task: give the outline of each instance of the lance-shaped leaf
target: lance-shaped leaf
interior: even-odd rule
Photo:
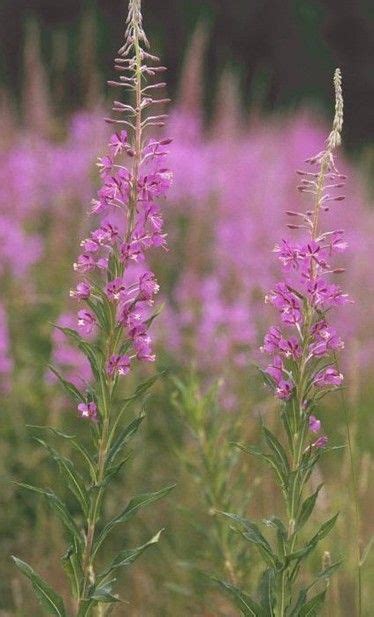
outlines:
[[[97,377],[100,371],[102,364],[102,353],[99,347],[93,344],[86,341],[80,336],[78,332],[70,328],[62,327],[55,324],[54,323],[54,327],[62,332],[71,339],[87,358],[90,363],[93,374]]]
[[[130,458],[133,452],[129,451],[123,460],[118,463],[106,468],[105,473],[103,480],[99,483],[95,483],[95,488],[106,487],[110,481],[117,475]]]
[[[271,527],[276,529],[279,549],[284,557],[286,553],[286,546],[288,535],[286,527],[280,519],[276,517],[272,517],[269,519],[264,519],[263,522],[267,527]]]
[[[79,559],[78,548],[76,544],[74,546],[70,546],[67,551],[62,558],[62,564],[65,571],[70,581],[74,599],[79,597],[80,586],[83,575],[81,565],[81,560]]]
[[[307,498],[306,498],[301,507],[299,515],[297,516],[296,527],[298,531],[305,525],[313,511],[319,493],[323,485],[324,484],[320,484],[315,492]]]
[[[274,604],[275,596],[274,592],[275,574],[274,569],[268,568],[264,573],[261,579],[259,587],[259,596],[261,601],[261,605],[264,611],[266,617],[274,617]]]
[[[53,491],[43,489],[24,483],[16,482],[17,485],[28,490],[39,494],[45,497],[50,507],[54,510],[61,521],[74,540],[79,544],[83,541],[78,527],[64,503],[59,499]]]
[[[62,599],[29,565],[23,561],[14,556],[11,557],[19,570],[31,581],[35,594],[43,607],[47,610],[49,614],[61,617],[66,617],[64,604]]]
[[[90,594],[90,599],[102,603],[116,603],[121,602],[120,597],[113,595],[112,590],[112,584],[117,580],[113,578],[113,580],[103,584],[95,586],[93,590]]]
[[[76,438],[76,436],[74,435],[70,435],[62,432],[53,427],[48,426],[30,425],[27,424],[26,427],[32,429],[34,429],[42,431],[46,431],[50,432],[54,435],[62,438],[66,440],[72,440]]]
[[[258,603],[253,600],[245,593],[236,587],[232,585],[225,581],[219,580],[221,579],[213,578],[225,591],[229,593],[242,613],[246,617],[267,617],[264,610]]]
[[[103,529],[97,541],[95,551],[96,552],[110,532],[116,525],[127,522],[141,509],[150,505],[160,499],[168,495],[176,485],[174,484],[157,491],[157,492],[141,494],[131,499],[125,509],[117,516],[110,521]]]
[[[58,379],[66,391],[75,401],[79,402],[84,402],[85,398],[76,386],[70,382],[64,379],[62,376],[52,365],[48,364],[48,367],[52,372]]]
[[[291,574],[291,578],[295,578],[294,577],[297,571],[298,566],[302,560],[314,550],[318,544],[323,538],[327,536],[334,526],[339,515],[338,513],[327,521],[323,523],[317,532],[307,544],[301,549],[287,556],[288,563],[296,559],[296,563]]]
[[[271,431],[264,427],[263,426],[263,431],[266,442],[268,446],[271,450],[274,456],[274,460],[279,468],[280,474],[285,478],[289,472],[289,465],[288,461],[287,456],[283,447]]]
[[[333,575],[340,566],[342,562],[343,561],[337,561],[321,571],[317,574],[316,578],[308,587],[308,591],[321,580],[328,579]]]
[[[147,542],[141,546],[134,549],[125,549],[120,552],[114,559],[109,567],[101,574],[99,578],[99,583],[109,574],[113,571],[119,568],[128,566],[135,562],[142,553],[150,547],[158,543],[163,530],[161,530]]]
[[[323,605],[325,599],[326,593],[326,589],[324,591],[315,596],[310,600],[303,606],[301,608],[298,614],[298,617],[316,617]]]
[[[142,414],[136,418],[127,426],[123,429],[121,431],[115,440],[109,451],[107,460],[108,464],[112,464],[115,459],[120,452],[127,443],[133,436],[137,431],[139,427],[145,418],[145,414]]]
[[[245,446],[239,443],[234,443],[235,446],[245,453],[254,456],[263,460],[267,462],[274,470],[279,478],[282,490],[285,492],[287,488],[287,476],[284,472],[281,466],[278,465],[273,455],[266,454],[256,447],[254,446]]]
[[[44,441],[36,437],[36,441],[46,448],[55,462],[57,463],[59,470],[66,480],[68,487],[81,506],[84,514],[88,514],[89,503],[86,489],[83,480],[75,469],[72,462],[68,459],[60,455],[57,451]]]
[[[272,549],[269,543],[262,534],[259,529],[258,526],[249,520],[238,515],[224,512],[220,513],[244,527],[244,532],[240,531],[241,535],[248,541],[256,545],[267,564],[278,569],[282,566]]]
[[[133,400],[137,399],[143,396],[154,384],[159,378],[165,374],[165,371],[162,372],[153,376],[142,383],[138,386],[137,387],[134,392],[131,396],[124,399],[125,402],[129,402]]]

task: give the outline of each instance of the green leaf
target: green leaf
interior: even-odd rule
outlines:
[[[260,605],[254,601],[245,593],[236,587],[232,585],[225,581],[219,580],[221,579],[214,578],[215,581],[227,592],[232,596],[236,604],[239,608],[245,617],[266,617],[266,613]]]
[[[66,506],[56,495],[52,490],[46,490],[24,483],[16,482],[14,483],[20,487],[39,494],[45,497],[49,505],[55,512],[67,530],[78,543],[81,544],[82,538],[79,529],[76,524]]]
[[[251,455],[255,456],[267,462],[274,470],[279,478],[282,490],[285,492],[287,487],[287,475],[283,472],[282,468],[278,465],[273,455],[266,454],[258,448],[254,446],[245,446],[239,443],[234,443],[235,446],[245,453]]]
[[[126,567],[130,565],[135,562],[142,553],[150,547],[158,543],[163,530],[160,530],[156,535],[147,542],[141,546],[134,549],[125,549],[120,552],[114,559],[111,564],[100,576],[101,580],[114,570],[122,567]]]
[[[136,418],[127,426],[122,430],[114,442],[108,453],[108,464],[112,464],[115,459],[125,445],[133,436],[137,431],[139,427],[145,418],[145,414],[142,414]]]
[[[301,528],[305,525],[313,511],[318,496],[323,484],[320,484],[315,492],[307,498],[306,498],[301,507],[300,513],[297,517],[296,522],[296,526],[298,532]]]
[[[315,596],[303,606],[301,608],[299,613],[299,617],[315,617],[319,612],[323,605],[325,599],[326,593],[326,589],[324,591]]]
[[[50,364],[48,364],[48,367],[52,372],[58,379],[64,388],[67,392],[73,399],[79,403],[84,402],[85,398],[74,384],[64,379],[60,373]]]
[[[95,553],[113,528],[117,525],[128,521],[141,509],[168,495],[176,485],[174,484],[157,491],[157,492],[141,494],[131,499],[125,509],[117,516],[110,521],[103,529],[97,541]]]
[[[274,617],[274,611],[273,609],[274,605],[274,590],[275,574],[273,569],[268,568],[264,573],[261,579],[259,587],[259,596],[261,601],[261,605],[264,610],[264,614],[267,617]]]
[[[94,590],[90,595],[90,600],[95,600],[101,603],[117,603],[122,601],[118,597],[113,595],[112,590],[112,584],[117,579],[113,579],[113,580],[104,584],[95,586]]]
[[[133,400],[137,399],[143,396],[156,382],[159,378],[165,374],[165,371],[162,372],[157,374],[148,379],[139,385],[131,396],[124,399],[124,401],[129,402]]]
[[[46,426],[30,425],[26,425],[27,428],[34,429],[42,431],[48,431],[52,433],[57,436],[67,440],[72,440],[76,438],[76,436],[74,435],[69,435],[62,432],[58,430],[53,427]]]
[[[42,440],[36,437],[36,441],[42,445],[50,454],[53,459],[57,464],[60,472],[64,477],[70,490],[80,504],[85,515],[88,515],[89,502],[85,486],[83,480],[75,469],[73,463],[68,459],[60,455],[57,451]]]
[[[73,341],[86,357],[90,364],[92,372],[97,379],[100,374],[103,362],[103,355],[101,349],[97,345],[90,343],[86,341],[80,336],[78,332],[70,328],[62,327],[55,324],[54,323],[54,327],[62,332]]]
[[[80,586],[83,574],[80,560],[78,555],[77,546],[70,546],[65,554],[62,558],[62,564],[65,571],[70,581],[74,599],[75,598],[79,598]]]
[[[316,577],[316,578],[310,586],[309,584],[308,590],[309,590],[316,584],[321,580],[325,579],[329,579],[341,565],[342,561],[337,561],[326,568],[320,572],[319,573]]]
[[[238,515],[224,512],[220,513],[232,520],[245,528],[245,532],[240,532],[243,537],[248,541],[256,545],[268,565],[272,567],[279,568],[281,565],[277,557],[274,553],[269,543],[261,533],[257,525],[249,520]]]
[[[263,522],[267,527],[272,527],[276,529],[279,548],[283,556],[287,555],[286,554],[286,546],[287,538],[288,534],[285,526],[279,518],[275,517],[271,517],[270,519],[264,519]]]
[[[285,451],[283,447],[274,435],[267,428],[263,427],[263,431],[267,445],[271,450],[274,456],[275,461],[279,469],[279,473],[285,478],[289,472],[289,465],[287,457]]]
[[[129,451],[123,460],[116,464],[106,468],[105,475],[101,483],[96,483],[95,488],[106,487],[110,481],[117,475],[130,458],[133,452]]]
[[[324,538],[328,535],[333,528],[336,522],[339,515],[339,513],[335,515],[330,519],[321,525],[321,526],[318,531],[313,537],[308,544],[311,544],[316,545]]]
[[[292,580],[295,575],[299,566],[300,562],[304,559],[315,549],[317,545],[323,538],[327,536],[334,526],[339,515],[337,514],[323,524],[321,526],[316,534],[312,538],[304,547],[297,551],[287,556],[288,563],[296,559],[296,563],[290,575]]]
[[[56,615],[59,617],[66,617],[64,604],[62,599],[37,573],[25,562],[12,555],[13,561],[17,567],[31,582],[35,593],[42,606],[52,615]]]

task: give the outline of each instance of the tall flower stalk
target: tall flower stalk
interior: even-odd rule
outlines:
[[[285,502],[286,521],[274,516],[265,522],[265,526],[275,529],[276,543],[269,541],[256,524],[234,514],[226,513],[247,541],[256,545],[266,564],[258,598],[253,599],[226,582],[221,583],[234,595],[245,615],[273,615],[277,617],[315,615],[319,612],[326,594],[326,586],[314,592],[339,564],[326,563],[312,584],[305,586],[305,561],[334,526],[338,515],[329,519],[306,541],[304,535],[304,528],[315,506],[321,486],[308,496],[304,496],[310,477],[328,441],[317,414],[321,399],[329,392],[342,386],[343,377],[336,363],[336,353],[344,347],[343,341],[327,320],[331,310],[351,301],[337,284],[329,279],[338,275],[343,270],[330,264],[334,255],[346,249],[343,230],[325,231],[321,229],[321,220],[332,204],[341,202],[345,197],[341,193],[345,178],[336,168],[333,154],[340,144],[343,119],[343,104],[340,69],[336,69],[334,77],[336,104],[333,126],[323,150],[307,160],[311,169],[298,171],[301,178],[299,191],[311,196],[313,205],[304,212],[289,210],[287,214],[292,221],[287,227],[303,235],[299,242],[283,240],[274,249],[283,267],[284,279],[266,296],[266,300],[276,308],[280,315],[280,324],[269,328],[261,351],[271,356],[271,362],[262,374],[282,404],[281,417],[285,433],[285,440],[279,439],[264,426],[263,435],[268,450],[242,446],[245,451],[267,461],[274,470]]]
[[[78,416],[89,423],[92,439],[88,447],[68,436],[62,434],[79,453],[85,466],[84,476],[75,465],[42,440],[38,440],[52,456],[80,507],[79,520],[52,491],[21,485],[44,495],[63,523],[71,543],[62,562],[71,582],[73,613],[67,613],[62,598],[24,562],[15,557],[15,563],[31,581],[38,597],[51,614],[84,616],[94,614],[105,615],[113,603],[121,601],[113,590],[117,572],[121,567],[129,566],[145,549],[159,541],[160,532],[143,545],[134,549],[124,548],[106,566],[102,567],[101,548],[108,535],[118,524],[127,522],[143,507],[168,494],[172,486],[157,492],[135,496],[110,522],[104,522],[104,507],[111,481],[120,473],[128,458],[124,451],[128,441],[135,434],[143,419],[143,414],[124,423],[130,404],[142,396],[155,381],[154,377],[139,385],[131,396],[121,397],[120,383],[137,362],[151,362],[155,360],[149,328],[156,315],[152,309],[159,287],[154,274],[146,267],[145,252],[152,247],[167,247],[158,200],[164,196],[171,183],[172,175],[163,165],[170,139],[157,140],[146,138],[149,127],[163,127],[165,114],[149,112],[154,106],[167,103],[168,99],[154,98],[154,93],[166,84],[151,80],[165,70],[157,57],[148,52],[149,45],[143,29],[140,0],[130,0],[125,39],[114,65],[120,74],[119,79],[108,83],[128,92],[129,102],[114,101],[113,110],[120,115],[106,120],[120,128],[110,139],[107,154],[98,160],[102,181],[97,197],[92,202],[91,215],[98,220],[89,236],[80,243],[83,248],[74,265],[74,269],[81,278],[70,295],[82,305],[78,312],[77,330],[59,327],[62,332],[73,341],[89,360],[92,372],[92,382],[81,389],[64,379],[56,370],[52,369],[76,402]]]

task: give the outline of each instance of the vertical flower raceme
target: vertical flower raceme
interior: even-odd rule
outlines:
[[[281,416],[285,432],[284,440],[264,427],[263,434],[268,451],[242,446],[245,451],[266,460],[275,471],[285,503],[287,519],[284,523],[278,515],[265,521],[266,526],[275,529],[277,541],[272,543],[253,522],[233,514],[226,515],[244,530],[244,538],[257,546],[267,565],[260,588],[266,590],[259,603],[225,582],[223,586],[254,614],[267,614],[276,616],[317,614],[324,601],[326,586],[313,595],[312,590],[319,580],[328,578],[338,564],[334,564],[320,574],[312,584],[304,588],[305,575],[302,571],[304,561],[333,527],[337,516],[328,520],[306,541],[301,533],[314,508],[321,486],[306,498],[304,493],[312,472],[328,442],[318,415],[319,400],[327,393],[340,387],[344,378],[336,363],[336,353],[344,347],[338,332],[328,323],[331,310],[350,301],[347,295],[335,281],[342,269],[334,263],[335,254],[345,250],[344,232],[340,229],[327,230],[323,228],[323,216],[333,204],[340,207],[344,197],[341,191],[345,178],[337,169],[334,158],[335,149],[340,145],[343,116],[343,104],[340,72],[337,68],[334,78],[336,105],[333,126],[322,151],[307,160],[309,169],[298,172],[301,179],[298,190],[312,201],[305,211],[289,210],[288,228],[300,236],[296,239],[283,239],[274,249],[281,263],[284,273],[283,280],[275,285],[265,299],[279,312],[279,322],[268,330],[261,350],[272,357],[263,375],[283,407]]]
[[[334,78],[336,97],[336,107],[333,127],[323,151],[308,159],[309,169],[297,171],[301,179],[298,188],[301,193],[312,197],[313,206],[304,212],[287,210],[290,221],[288,228],[301,236],[298,240],[283,239],[273,248],[284,270],[284,278],[265,298],[279,311],[280,325],[271,327],[266,335],[262,351],[271,355],[272,360],[266,372],[273,381],[275,395],[279,398],[292,401],[296,411],[295,418],[287,420],[290,433],[298,432],[299,423],[315,417],[310,414],[316,404],[326,390],[340,386],[344,377],[336,367],[335,354],[344,347],[344,342],[328,321],[330,310],[351,301],[335,281],[344,270],[334,263],[335,256],[345,250],[347,246],[342,229],[324,230],[321,225],[323,214],[336,204],[338,208],[345,197],[342,193],[346,177],[338,172],[334,158],[334,150],[340,145],[343,116],[343,105],[340,70],[336,70]],[[316,428],[316,420],[309,425]]]
[[[52,369],[75,401],[77,415],[91,426],[92,448],[85,448],[70,436],[69,442],[82,457],[86,467],[86,478],[79,472],[76,463],[68,460],[41,440],[58,464],[67,484],[80,506],[81,528],[67,506],[52,492],[27,486],[44,494],[65,525],[71,543],[62,561],[71,581],[72,596],[71,603],[76,617],[106,613],[108,605],[121,601],[112,589],[119,568],[130,565],[143,551],[158,541],[160,532],[139,548],[123,548],[104,569],[97,570],[96,558],[106,537],[118,524],[127,522],[141,508],[168,494],[172,487],[167,487],[157,492],[136,496],[108,523],[103,522],[105,497],[111,481],[120,472],[128,457],[122,453],[129,440],[141,424],[143,415],[137,417],[128,424],[123,424],[130,403],[140,397],[155,382],[153,378],[138,386],[134,394],[121,401],[117,386],[130,372],[137,362],[151,362],[155,360],[149,328],[154,317],[152,309],[159,287],[155,274],[146,266],[146,252],[152,248],[166,248],[166,239],[159,203],[171,185],[172,175],[164,163],[170,140],[149,138],[149,128],[163,126],[166,116],[157,109],[169,101],[156,95],[166,85],[153,79],[165,70],[157,57],[148,52],[149,45],[143,29],[140,0],[130,0],[125,41],[114,64],[120,78],[109,83],[127,94],[126,103],[116,100],[113,107],[117,117],[106,120],[118,130],[111,136],[106,154],[98,160],[102,183],[91,207],[91,215],[95,222],[90,235],[81,241],[82,251],[73,265],[79,278],[70,294],[78,303],[76,329],[57,324],[58,332],[66,335],[84,353],[90,364],[92,376],[88,384],[83,376],[68,381]],[[38,596],[54,615],[66,615],[63,600],[25,563],[15,558],[16,564],[39,591]],[[69,346],[61,358],[67,364],[73,364]]]

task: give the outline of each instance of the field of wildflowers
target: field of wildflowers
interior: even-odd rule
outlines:
[[[316,615],[369,617],[372,613],[373,560],[371,551],[372,457],[371,413],[373,404],[374,320],[372,310],[374,209],[365,158],[355,160],[344,151],[344,77],[337,68],[331,87],[331,120],[309,107],[265,114],[257,107],[244,114],[235,73],[227,69],[222,74],[214,108],[206,120],[202,97],[206,29],[199,25],[187,53],[175,102],[166,97],[167,72],[148,41],[139,0],[131,0],[108,97],[101,95],[98,77],[84,52],[80,61],[88,72],[86,105],[67,116],[54,113],[47,73],[42,61],[37,24],[30,21],[26,37],[22,115],[5,89],[0,98],[0,384],[2,407],[0,430],[0,616],[201,616],[309,617]]]

